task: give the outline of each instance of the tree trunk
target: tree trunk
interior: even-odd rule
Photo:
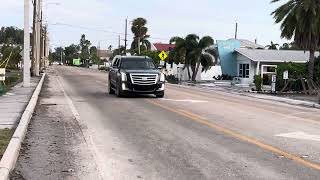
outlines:
[[[318,98],[318,102],[320,105],[320,86],[318,90],[318,95],[317,100]]]
[[[315,61],[314,63],[315,59],[315,50],[310,50],[310,54],[308,68],[308,78],[312,80],[314,79],[314,67]]]
[[[192,80],[195,81],[199,70],[200,64],[200,62],[198,62],[194,71],[193,74]]]
[[[193,81],[195,81],[195,71],[196,67],[193,65],[191,65],[192,74],[191,79]]]
[[[192,79],[191,78],[190,70],[189,65],[187,65],[185,64],[183,69],[184,71],[186,67],[187,68],[188,76],[189,79],[188,80]]]

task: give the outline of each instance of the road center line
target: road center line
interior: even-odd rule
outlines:
[[[308,161],[303,159],[298,156],[285,151],[275,147],[271,145],[266,144],[257,140],[254,138],[244,135],[232,130],[218,125],[218,124],[211,122],[200,116],[180,109],[176,110],[171,108],[167,106],[151,100],[145,100],[148,102],[156,106],[160,107],[164,109],[178,114],[188,118],[192,120],[207,126],[211,128],[238,139],[257,146],[260,148],[285,157],[303,165],[307,167],[312,168],[318,170],[320,170],[320,164]]]

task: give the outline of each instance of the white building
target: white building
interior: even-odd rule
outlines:
[[[297,63],[307,63],[309,59],[309,52],[300,51],[294,50],[274,50],[252,49],[242,49],[240,48],[235,50],[236,56],[237,74],[241,81],[241,84],[249,84],[247,85],[253,84],[255,75],[261,75],[261,77],[268,76],[273,75],[271,74],[276,74],[277,65],[280,63],[290,63],[288,62]],[[316,56],[319,56],[319,53],[316,53]]]

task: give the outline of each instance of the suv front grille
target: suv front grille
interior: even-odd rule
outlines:
[[[130,74],[130,76],[132,84],[141,85],[153,85],[157,83],[158,78],[158,74]]]

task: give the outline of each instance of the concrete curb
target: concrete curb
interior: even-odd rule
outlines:
[[[0,180],[8,180],[9,178],[10,173],[14,168],[19,155],[20,148],[26,134],[28,126],[36,105],[38,100],[38,99],[46,74],[44,73],[33,94],[24,112],[21,117],[18,127],[17,127],[13,136],[9,143],[9,144],[0,162]]]

